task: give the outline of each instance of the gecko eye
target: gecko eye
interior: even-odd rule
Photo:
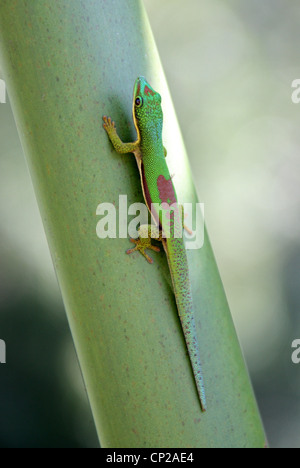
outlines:
[[[137,107],[141,107],[143,104],[143,99],[141,97],[137,97],[135,101],[136,108]]]

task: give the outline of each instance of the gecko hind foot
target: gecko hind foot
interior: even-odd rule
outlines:
[[[145,257],[148,262],[148,263],[153,264],[153,260],[145,251],[147,248],[156,252],[160,252],[160,248],[152,245],[150,242],[147,242],[147,239],[140,240],[142,239],[132,239],[131,237],[130,241],[136,245],[135,247],[126,251],[127,254],[130,254],[134,252],[138,251]]]

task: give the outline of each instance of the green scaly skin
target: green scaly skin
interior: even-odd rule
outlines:
[[[179,315],[191,363],[202,410],[206,412],[206,400],[196,331],[195,326],[192,297],[186,252],[182,233],[183,229],[182,208],[178,205],[176,193],[173,184],[165,159],[166,153],[162,140],[163,115],[161,105],[161,96],[153,90],[144,77],[138,77],[135,83],[133,97],[133,117],[137,133],[137,141],[130,143],[123,143],[118,136],[114,122],[109,117],[103,116],[104,127],[116,151],[120,153],[134,153],[138,165],[145,202],[157,227],[155,228],[144,225],[139,228],[139,239],[130,239],[136,246],[126,252],[129,254],[137,250],[146,258],[149,263],[153,263],[152,258],[146,253],[146,249],[157,251],[161,250],[151,244],[151,235],[162,242],[168,261]]]

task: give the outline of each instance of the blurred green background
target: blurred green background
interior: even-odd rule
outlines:
[[[173,97],[189,156],[200,201],[204,202],[206,221],[224,285],[257,398],[271,447],[300,447],[300,367],[291,362],[291,342],[300,336],[300,241],[299,236],[300,182],[299,143],[300,105],[292,104],[292,81],[300,76],[300,52],[298,48],[300,37],[300,6],[298,1],[262,0],[144,0]],[[0,367],[0,447],[97,447],[98,443],[90,411],[31,183],[8,100],[0,105],[0,338],[7,342],[7,364]]]

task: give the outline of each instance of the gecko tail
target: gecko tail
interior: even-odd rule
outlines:
[[[204,386],[202,368],[200,359],[199,348],[194,318],[193,314],[187,314],[183,315],[180,315],[180,318],[185,339],[192,367],[197,389],[202,411],[205,412],[207,409],[206,399]]]
[[[171,236],[164,245],[167,256],[173,284],[178,313],[180,320],[191,364],[200,404],[201,409],[204,413],[207,409],[205,392],[201,362],[197,334],[194,316],[194,312],[193,299],[189,274],[188,264],[184,241]]]

